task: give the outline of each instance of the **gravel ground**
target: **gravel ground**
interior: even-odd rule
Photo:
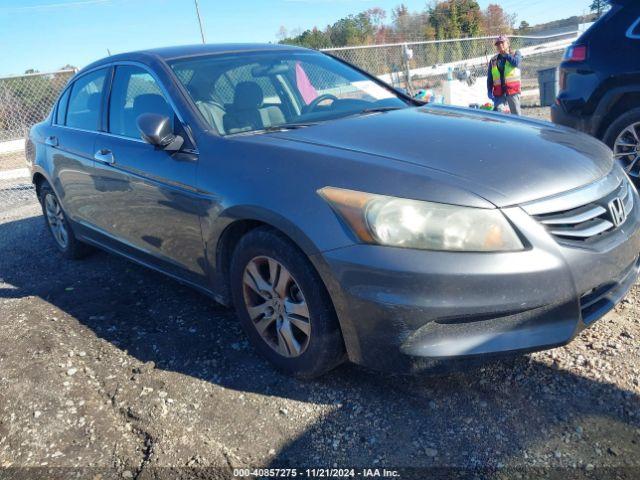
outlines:
[[[24,152],[13,152],[11,153],[0,154],[0,171],[22,168],[26,167],[25,163]]]
[[[524,104],[522,108],[522,112],[523,116],[526,116],[548,121],[551,121],[551,114],[550,107],[541,107],[537,105],[528,105]]]
[[[101,251],[80,262],[65,262],[54,249],[37,206],[33,204],[0,213],[0,478],[228,478],[235,467],[422,467],[403,472],[402,478],[450,478],[454,473],[461,478],[640,478],[640,286],[636,286],[620,306],[568,346],[439,378],[382,375],[348,364],[318,380],[302,382],[280,375],[254,353],[241,333],[235,314],[201,295],[161,275]]]

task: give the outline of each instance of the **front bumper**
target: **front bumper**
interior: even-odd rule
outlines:
[[[356,245],[323,253],[320,270],[332,297],[342,328],[349,357],[353,361],[376,369],[407,372],[450,369],[471,360],[483,360],[492,356],[535,351],[566,344],[580,332],[605,314],[619,302],[635,282],[640,268],[640,209],[637,202],[625,224],[602,240],[580,248],[560,244],[534,219],[518,207],[504,212],[531,245],[525,251],[504,253],[465,253],[422,251],[369,245]]]

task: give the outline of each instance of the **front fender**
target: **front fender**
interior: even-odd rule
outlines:
[[[203,225],[203,235],[207,246],[215,246],[215,251],[217,251],[220,240],[226,229],[231,225],[239,221],[250,221],[263,223],[272,227],[280,231],[289,237],[308,257],[317,254],[319,250],[312,240],[297,226],[290,220],[278,213],[263,207],[256,205],[236,205],[225,210],[213,221],[205,221]],[[212,260],[211,264],[214,268],[218,263]]]

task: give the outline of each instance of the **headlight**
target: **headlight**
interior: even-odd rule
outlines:
[[[360,239],[365,242],[398,247],[432,250],[485,252],[522,250],[524,247],[517,234],[502,213],[497,209],[485,209],[459,206],[391,197],[331,187],[325,187],[317,192],[327,200]]]

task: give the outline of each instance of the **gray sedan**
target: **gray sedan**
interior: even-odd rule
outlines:
[[[348,359],[374,368],[398,371],[427,371],[465,364],[472,360],[549,348],[565,344],[611,309],[625,294],[638,276],[640,244],[638,194],[608,148],[586,135],[548,123],[459,108],[421,105],[354,67],[322,53],[294,47],[269,45],[211,45],[160,49],[112,56],[91,64],[77,74],[62,93],[49,117],[31,129],[27,146],[28,160],[49,229],[59,251],[69,259],[81,258],[94,247],[113,252],[171,276],[234,308],[254,348],[281,370],[302,377],[321,375]]]

